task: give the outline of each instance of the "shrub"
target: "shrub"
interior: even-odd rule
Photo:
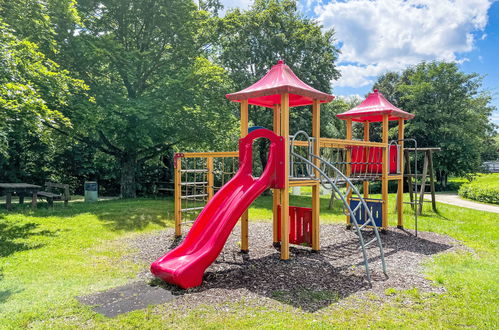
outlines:
[[[458,194],[462,197],[482,202],[490,203],[495,204],[499,204],[499,174],[491,174],[487,175],[481,176],[471,182],[463,185],[459,188]]]

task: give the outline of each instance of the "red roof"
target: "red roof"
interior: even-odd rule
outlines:
[[[334,99],[333,95],[321,92],[311,87],[299,79],[289,67],[280,59],[267,73],[264,77],[252,85],[238,92],[225,95],[229,100],[237,102],[247,99],[249,104],[267,107],[272,107],[277,104],[281,103],[280,95],[284,93],[289,93],[289,107],[308,105],[312,104],[314,99],[318,100],[322,103],[330,102]]]
[[[399,118],[410,119],[414,117],[414,114],[406,112],[392,105],[376,88],[373,93],[370,93],[366,99],[362,103],[350,110],[336,116],[341,119],[346,119],[350,118],[354,121],[362,122],[366,121],[373,122],[378,122],[382,121],[382,117],[385,113],[389,115],[389,120],[398,120]]]

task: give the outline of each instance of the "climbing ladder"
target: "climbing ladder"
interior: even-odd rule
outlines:
[[[383,272],[387,276],[384,255],[384,251],[379,233],[370,209],[367,204],[362,195],[348,177],[330,163],[322,158],[312,153],[313,148],[308,148],[309,151],[306,156],[301,155],[294,151],[294,143],[297,136],[304,135],[309,143],[314,143],[313,138],[312,140],[305,131],[300,131],[290,137],[291,142],[290,155],[293,158],[298,159],[300,164],[306,164],[305,168],[309,177],[320,180],[321,184],[327,189],[333,190],[343,202],[345,210],[350,217],[353,228],[359,239],[359,248],[362,252],[367,278],[371,284],[371,276],[368,261],[368,257],[366,248],[370,245],[376,243],[379,248]],[[368,226],[372,228],[374,233],[374,238],[366,242],[363,231]],[[359,210],[363,211],[367,216],[363,224],[359,224],[357,217]],[[359,202],[354,208],[347,202],[349,196],[358,200]],[[339,186],[339,183],[346,184],[346,190],[342,191]],[[317,172],[320,177],[315,177]]]

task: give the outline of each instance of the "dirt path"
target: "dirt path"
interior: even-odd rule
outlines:
[[[466,200],[461,198],[455,193],[437,193],[436,196],[436,201],[439,202],[457,206],[488,212],[499,213],[499,206],[492,205]],[[431,199],[426,196],[425,197],[427,199]]]

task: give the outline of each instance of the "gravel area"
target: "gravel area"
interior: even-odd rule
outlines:
[[[152,280],[153,284],[162,286],[179,297],[166,305],[172,308],[193,308],[193,306],[223,304],[254,299],[261,305],[280,303],[290,305],[308,312],[314,312],[352,295],[360,297],[372,293],[383,296],[386,289],[391,288],[403,290],[415,287],[424,292],[441,292],[443,288],[435,286],[423,276],[421,263],[435,254],[463,248],[457,241],[450,237],[428,232],[419,232],[416,238],[412,232],[395,229],[387,231],[382,237],[385,253],[388,277],[383,274],[377,246],[373,245],[368,250],[370,268],[372,272],[372,287],[366,280],[365,270],[357,236],[351,231],[345,230],[345,225],[321,225],[321,253],[312,253],[309,248],[292,246],[290,261],[279,261],[279,250],[272,246],[272,223],[250,223],[250,254],[239,254],[239,226],[234,229],[218,259],[207,269],[202,286],[187,290],[183,290],[155,279],[149,272],[148,265],[178,244],[173,238],[173,230],[169,229],[153,235],[144,235],[128,241],[138,252],[125,258],[144,265],[143,271],[137,277]],[[364,237],[372,237],[372,233],[368,230]]]

